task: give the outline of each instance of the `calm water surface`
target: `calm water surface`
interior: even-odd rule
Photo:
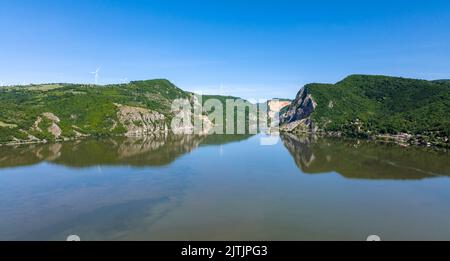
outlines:
[[[205,137],[189,136],[175,136],[162,139],[149,138],[89,140],[56,144],[0,147],[0,240],[64,240],[68,235],[77,234],[84,240],[364,240],[368,235],[376,234],[387,240],[450,240],[450,154],[445,152],[422,148],[410,148],[366,142],[308,137],[282,136],[277,145],[260,147],[260,136],[226,136]]]

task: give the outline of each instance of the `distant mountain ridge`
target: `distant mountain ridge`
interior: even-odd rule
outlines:
[[[450,134],[450,82],[444,80],[434,81],[419,80],[396,77],[364,75],[352,75],[335,84],[320,84],[316,83],[305,85],[300,91],[290,107],[281,117],[282,130],[288,132],[318,132],[361,137],[373,137],[402,140],[406,142],[433,145],[441,145],[448,146],[448,138]]]

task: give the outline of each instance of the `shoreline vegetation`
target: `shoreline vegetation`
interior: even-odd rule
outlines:
[[[402,146],[419,146],[449,148],[450,120],[450,80],[428,81],[385,76],[353,75],[335,84],[308,84],[301,89],[294,100],[285,99],[269,100],[267,104],[269,108],[269,119],[273,117],[275,111],[280,113],[279,131],[294,134],[310,133],[327,136],[373,140],[379,142],[397,143]],[[169,135],[171,131],[170,122],[176,115],[171,109],[172,102],[177,99],[187,99],[192,103],[196,103],[195,94],[180,89],[167,80],[158,79],[145,81],[134,81],[127,84],[97,85],[69,84],[36,84],[24,86],[8,86],[0,87],[0,146],[70,141],[82,139],[89,137],[93,138],[125,136],[132,137]],[[223,103],[227,99],[241,99],[237,97],[214,95],[205,95],[204,99],[216,99]],[[198,117],[207,121],[211,128],[212,123],[208,118],[208,112]],[[236,115],[247,108],[236,108],[234,114],[236,126]],[[251,115],[244,113],[247,126]]]
[[[415,137],[412,135],[407,133],[394,135],[386,134],[374,136],[360,136],[346,135],[342,133],[336,132],[293,132],[281,131],[282,135],[286,134],[293,135],[297,137],[308,136],[312,135],[321,138],[338,138],[343,140],[354,141],[364,141],[383,144],[392,144],[398,146],[404,147],[421,148],[429,148],[434,150],[445,151],[450,151],[450,146],[444,143],[434,143],[427,142],[422,136]]]

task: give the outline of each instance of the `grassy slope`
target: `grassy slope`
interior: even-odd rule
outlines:
[[[450,84],[446,82],[437,82],[380,76],[353,75],[336,84],[312,84],[305,86],[319,105],[312,116],[315,121],[327,131],[354,131],[355,127],[352,123],[359,119],[363,131],[369,131],[377,133],[388,133],[395,134],[401,132],[407,132],[415,134],[428,134],[432,132],[440,136],[450,136]]]

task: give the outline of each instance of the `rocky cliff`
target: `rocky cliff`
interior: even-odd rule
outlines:
[[[291,104],[286,112],[280,115],[280,119],[281,131],[294,132],[314,132],[316,129],[312,120],[311,119],[311,115],[314,111],[317,106],[317,104],[309,92],[307,87],[303,87],[299,92],[294,100]]]
[[[155,111],[144,108],[128,106],[117,104],[116,105],[118,108],[117,113],[117,117],[120,123],[124,126],[126,131],[124,135],[127,136],[138,136],[148,134],[153,134],[160,135],[164,134],[167,135],[169,129],[164,115]]]

